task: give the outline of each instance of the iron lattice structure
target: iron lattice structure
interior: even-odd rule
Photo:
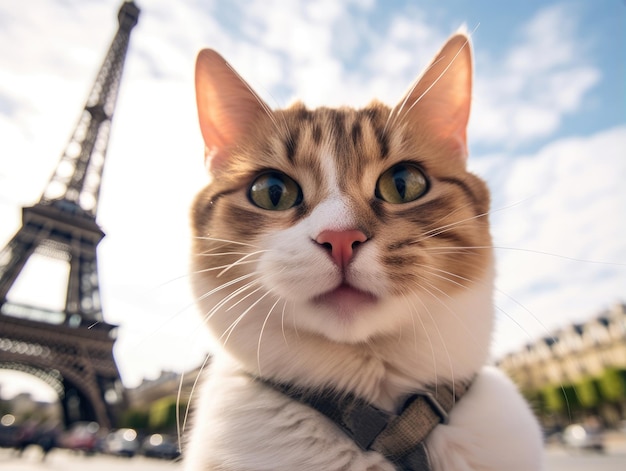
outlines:
[[[66,425],[83,420],[95,421],[105,427],[113,426],[125,405],[125,395],[112,351],[117,327],[103,321],[97,265],[97,247],[104,235],[96,221],[102,174],[111,125],[131,33],[138,20],[140,9],[131,1],[125,1],[118,12],[119,26],[99,71],[78,122],[55,171],[36,205],[23,208],[21,227],[0,253],[0,368],[19,370],[38,376],[51,385],[59,395]],[[11,302],[6,298],[28,260],[35,253],[64,260],[70,264],[65,306],[62,312]],[[36,299],[38,287],[33,287],[32,298]]]

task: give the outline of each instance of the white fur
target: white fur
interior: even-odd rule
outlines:
[[[263,274],[249,289],[214,313],[209,324],[224,346],[216,353],[209,377],[195,401],[200,401],[193,420],[195,430],[184,452],[186,471],[238,470],[393,470],[392,466],[375,452],[363,452],[322,415],[250,379],[249,373],[310,387],[332,386],[356,394],[387,410],[395,410],[407,394],[434,382],[449,382],[481,371],[471,389],[451,413],[449,425],[437,427],[427,440],[435,471],[522,471],[541,470],[542,435],[530,410],[511,382],[495,370],[481,367],[487,359],[492,323],[492,272],[469,289],[450,297],[421,292],[401,298],[388,296],[388,283],[377,260],[379,247],[371,240],[358,252],[348,274],[356,285],[375,286],[382,303],[369,307],[346,321],[305,301],[311,296],[329,289],[341,280],[336,268],[323,249],[309,240],[313,221],[323,220],[323,214],[314,212],[308,219],[268,239],[258,267]],[[208,312],[224,295],[218,294],[201,299]],[[198,296],[219,285],[208,286],[196,286]],[[317,208],[342,208],[335,202]]]
[[[212,378],[202,388],[194,435],[185,454],[185,471],[205,470],[330,471],[348,470],[355,471],[391,471],[395,468],[378,453],[362,451],[330,421],[311,409],[257,383],[238,370],[236,364],[226,357],[219,357],[212,367]],[[434,471],[537,471],[543,469],[541,436],[536,422],[526,404],[509,380],[494,368],[484,368],[467,394],[451,412],[449,425],[437,427],[426,441]]]
[[[228,244],[229,232],[217,223],[214,234],[195,234],[220,239],[220,246],[201,247],[193,275],[195,293],[217,345],[210,371],[197,398],[190,441],[184,450],[186,471],[393,471],[393,465],[377,452],[363,452],[327,418],[252,379],[252,375],[311,389],[329,388],[354,394],[387,411],[397,412],[407,395],[416,390],[476,377],[468,393],[452,409],[448,425],[438,425],[426,440],[434,471],[536,471],[542,468],[541,432],[531,411],[511,382],[495,369],[486,367],[493,323],[492,299],[493,269],[490,250],[467,255],[455,265],[445,257],[455,252],[455,247],[423,252],[423,265],[413,264],[414,273],[382,265],[393,243],[406,248],[391,253],[399,257],[410,252],[407,248],[437,234],[423,226],[423,240],[400,240],[409,226],[399,229],[369,219],[375,216],[368,206],[383,164],[365,159],[362,168],[348,175],[338,175],[336,164],[346,156],[333,155],[328,145],[319,157],[325,184],[302,187],[305,200],[312,204],[310,214],[287,229],[284,214],[276,225],[264,227],[264,235]],[[424,147],[425,162],[434,169],[432,183],[448,164],[452,175],[459,169],[466,152],[465,134],[471,96],[471,53],[466,36],[453,36],[385,124],[385,130],[410,128],[390,138],[399,156],[416,155],[416,143],[434,141]],[[223,138],[245,138],[252,122],[265,114],[266,108],[216,52],[204,51],[199,55],[196,79],[201,128],[207,148],[231,145]],[[321,232],[354,230],[373,231],[353,252],[349,265],[338,267],[324,246],[316,242]],[[202,264],[231,244],[240,260],[217,273]],[[360,179],[362,194],[348,187],[344,195],[339,178]],[[243,192],[221,195],[242,202]],[[482,244],[488,245],[488,235],[481,224]],[[225,155],[213,157],[217,171]],[[484,223],[471,218],[458,221],[463,224]],[[450,160],[438,160],[444,149]]]

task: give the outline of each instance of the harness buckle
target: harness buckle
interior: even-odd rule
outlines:
[[[435,395],[431,392],[426,390],[419,390],[415,392],[415,396],[416,395],[424,397],[424,398],[431,408],[439,417],[440,421],[443,425],[447,425],[449,422],[449,414],[447,410],[441,404],[437,399]]]

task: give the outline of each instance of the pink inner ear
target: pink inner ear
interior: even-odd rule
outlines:
[[[200,126],[205,145],[205,165],[212,170],[222,166],[227,159],[232,149],[265,113],[264,108],[269,109],[247,84],[217,52],[205,48],[198,56],[196,63],[196,99]]]
[[[451,147],[451,151],[459,155],[467,156],[466,130],[469,118],[471,100],[472,78],[472,59],[471,48],[468,37],[460,33],[450,38],[418,81],[405,98],[400,103],[405,103],[403,109],[398,112],[405,116],[401,119],[426,127],[430,135],[439,140],[447,142]]]

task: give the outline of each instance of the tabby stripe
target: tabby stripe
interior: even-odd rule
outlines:
[[[302,106],[297,110],[297,114],[296,119],[300,121],[311,121],[312,119],[312,112],[303,106]]]
[[[357,122],[354,122],[352,127],[351,134],[352,140],[354,147],[357,147],[359,142],[361,139],[362,131],[361,124],[359,121],[355,121]]]
[[[287,159],[291,162],[293,162],[297,151],[298,142],[299,138],[299,129],[295,128],[285,139],[285,147]]]
[[[461,189],[465,193],[466,197],[470,200],[476,211],[474,211],[478,214],[480,213],[481,203],[470,187],[467,183],[459,179],[451,177],[445,177],[440,179],[440,181],[454,185]]]
[[[343,112],[336,110],[329,110],[331,113],[330,118],[332,125],[333,138],[335,142],[335,152],[337,157],[344,159],[348,156],[350,151],[348,147],[347,137],[346,133],[345,116]]]
[[[442,239],[450,241],[455,247],[467,247],[471,245],[469,241],[458,232],[450,228],[447,228],[439,230],[441,231],[436,230],[429,235],[438,239]]]
[[[315,123],[313,126],[312,131],[312,137],[314,144],[319,146],[321,144],[322,138],[322,129],[319,123]]]
[[[377,199],[373,199],[370,203],[370,207],[376,216],[383,224],[387,222],[389,218],[387,211],[385,210],[383,202]]]
[[[375,133],[380,150],[380,154],[382,159],[386,159],[389,154],[389,147],[388,136],[384,129],[380,127],[375,127]]]
[[[384,129],[384,123],[381,117],[381,110],[374,108],[369,108],[362,111],[370,125],[377,140],[380,155],[383,160],[389,155],[389,143],[388,136]]]
[[[404,218],[415,224],[426,226],[429,226],[433,220],[433,214],[437,218],[442,219],[453,211],[453,206],[447,197],[439,197],[423,203],[418,206],[408,209],[402,210],[397,213],[399,217]]]

